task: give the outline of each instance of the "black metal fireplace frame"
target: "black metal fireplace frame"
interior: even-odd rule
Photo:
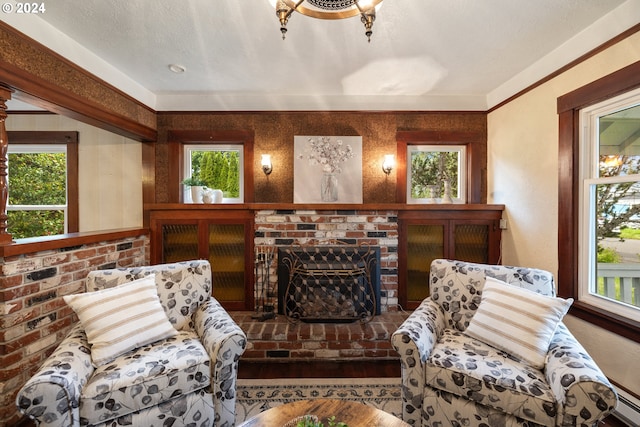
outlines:
[[[371,320],[375,315],[380,314],[380,247],[335,245],[333,246],[295,246],[278,249],[278,313],[284,315],[291,321],[338,323],[352,322],[358,320],[365,322]],[[346,304],[348,313],[325,315],[327,314],[308,313],[304,305],[310,300],[317,300],[323,297]]]

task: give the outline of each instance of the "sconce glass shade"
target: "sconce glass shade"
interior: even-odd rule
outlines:
[[[393,169],[395,165],[395,160],[394,155],[385,155],[384,158],[382,165],[382,169],[385,174],[389,175]]]
[[[262,154],[261,157],[261,164],[263,172],[268,176],[272,171],[272,166],[271,159],[269,154]]]

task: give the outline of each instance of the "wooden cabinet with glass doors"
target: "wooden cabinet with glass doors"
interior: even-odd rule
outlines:
[[[208,259],[212,265],[213,296],[228,310],[247,310],[253,308],[253,297],[251,289],[248,284],[253,283],[252,273],[253,235],[253,213],[246,211],[177,211],[164,210],[152,212],[150,216],[151,236],[151,263],[167,263],[197,259]]]
[[[449,210],[445,209],[413,210],[400,211],[398,216],[399,226],[398,268],[399,304],[406,309],[415,309],[429,294],[429,274],[431,262],[435,259],[442,258],[489,264],[496,264],[500,262],[500,248],[501,234],[500,223],[503,205],[462,205],[461,207]]]

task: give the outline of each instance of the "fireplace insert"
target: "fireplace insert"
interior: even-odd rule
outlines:
[[[350,322],[358,320],[365,321],[380,313],[380,248],[363,246],[318,246],[308,247],[301,246],[278,249],[278,313],[286,315],[291,321],[320,322]]]

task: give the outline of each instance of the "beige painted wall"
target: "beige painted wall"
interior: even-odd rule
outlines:
[[[558,97],[632,63],[640,60],[640,32],[630,37],[489,114],[488,119],[488,203],[506,204],[505,217],[508,221],[508,229],[504,231],[502,244],[503,264],[528,266],[546,269],[557,274],[558,266],[557,238],[558,234],[558,119],[556,101]],[[568,326],[610,378],[640,395],[640,345],[622,338],[568,315],[566,322]]]
[[[93,231],[134,227],[142,227],[143,220],[142,183],[142,145],[138,142],[62,116],[54,115],[24,114],[26,115],[9,115],[6,122],[8,131],[79,131],[79,202],[80,231]]]

